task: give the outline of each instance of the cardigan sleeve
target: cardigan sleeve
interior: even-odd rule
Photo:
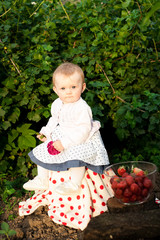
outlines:
[[[46,136],[48,140],[49,139],[51,138],[51,134],[53,130],[54,130],[58,123],[58,99],[56,100],[52,103],[51,110],[51,117],[50,117],[48,122],[47,125],[42,127],[40,131],[40,133]]]

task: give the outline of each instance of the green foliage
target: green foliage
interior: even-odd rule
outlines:
[[[0,234],[5,235],[6,235],[7,239],[11,239],[8,237],[15,235],[16,233],[16,231],[12,229],[11,230],[8,224],[9,223],[3,222],[2,222],[1,227]]]
[[[111,122],[117,136],[121,142],[121,148],[112,152],[113,159],[124,159],[123,148],[131,153],[130,159],[141,155],[146,160],[157,163],[160,156],[160,148],[159,127],[160,117],[159,106],[160,102],[159,85],[160,71],[159,67],[160,17],[159,3],[155,0],[141,0],[137,1],[125,0],[121,1],[107,0],[100,1],[96,0],[68,1],[64,4],[60,1],[38,1],[33,2],[25,0],[1,0],[0,5],[0,56],[1,60],[0,67],[1,76],[0,97],[0,116],[1,120],[0,131],[1,135],[0,152],[0,166],[2,172],[19,173],[25,176],[33,169],[27,154],[37,143],[34,134],[39,131],[42,125],[46,123],[49,116],[51,103],[56,97],[52,90],[51,76],[53,72],[59,64],[65,61],[70,61],[80,65],[84,71],[86,77],[87,89],[82,95],[93,109],[94,118],[100,120],[103,125]],[[118,153],[122,157],[117,157]],[[35,168],[32,173],[35,173]]]
[[[13,195],[18,198],[21,197],[24,192],[25,191],[21,189],[22,185],[22,183],[26,181],[27,179],[21,176],[18,177],[13,179],[12,177],[7,175],[3,173],[1,173],[0,176],[0,196],[4,203],[8,204],[8,207],[10,207],[9,204],[10,200],[13,196]],[[12,208],[13,206],[13,202],[11,207]]]

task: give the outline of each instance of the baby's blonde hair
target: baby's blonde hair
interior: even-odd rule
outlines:
[[[83,84],[84,82],[84,74],[82,70],[78,65],[68,62],[62,64],[54,71],[53,76],[53,83],[55,86],[55,78],[57,74],[62,74],[68,76],[70,76],[76,72],[80,74]]]

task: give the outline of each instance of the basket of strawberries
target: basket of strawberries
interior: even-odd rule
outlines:
[[[120,202],[127,205],[134,204],[139,204],[145,202],[149,197],[153,189],[155,183],[155,179],[157,170],[157,166],[152,163],[147,162],[143,161],[132,161],[128,162],[124,162],[113,164],[108,167],[104,170],[104,174],[109,178],[112,189],[113,189],[114,195]]]

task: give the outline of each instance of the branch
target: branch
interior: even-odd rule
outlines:
[[[1,17],[8,13],[11,9],[10,7],[9,9],[0,16]]]
[[[61,0],[59,0],[60,4],[61,4],[62,8],[64,11],[66,15],[68,20],[70,21],[70,18],[65,8],[64,7],[64,6]]]
[[[96,64],[100,67],[104,74],[111,87],[114,94],[116,93],[115,90],[112,85],[109,79],[101,65],[98,63]]]
[[[19,70],[14,62],[12,58],[9,58],[10,61],[20,76],[21,76],[21,74]],[[4,47],[4,51],[7,55],[7,49],[6,51],[7,47]],[[0,38],[0,42],[3,44],[2,40]]]
[[[9,8],[8,10],[3,13],[0,17],[1,17],[8,13],[12,8]],[[17,0],[12,4],[15,5],[17,1]]]
[[[33,16],[43,3],[45,1],[43,0],[36,9],[29,17],[29,18]]]
[[[114,95],[115,94],[117,93],[116,92],[109,79],[107,75],[102,67],[99,63],[96,64],[100,67],[104,74],[112,89]],[[129,103],[125,101],[125,100],[120,97],[116,95],[115,96],[115,98],[119,99],[121,102],[128,104],[131,106],[132,109],[134,107]],[[138,110],[142,112],[146,112],[145,111],[139,108],[135,108]]]

